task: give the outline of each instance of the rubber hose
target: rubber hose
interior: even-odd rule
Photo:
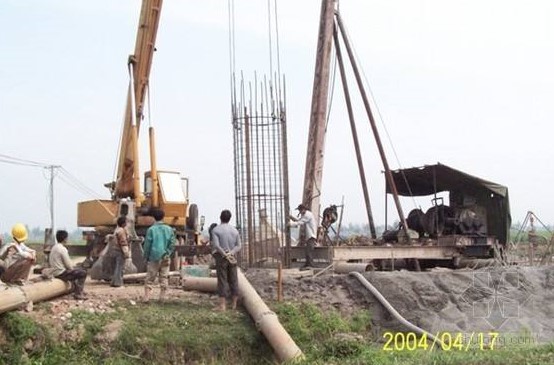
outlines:
[[[350,272],[349,275],[354,277],[358,279],[365,288],[369,290],[388,311],[401,323],[412,331],[417,333],[421,335],[425,335],[435,343],[439,344],[441,349],[444,347],[442,341],[432,334],[417,326],[405,319],[387,300],[361,273],[357,272]]]

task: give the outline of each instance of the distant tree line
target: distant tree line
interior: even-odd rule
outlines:
[[[45,238],[45,229],[41,227],[37,226],[32,228],[27,225],[26,226],[28,234],[28,242],[33,242],[40,243],[44,242]],[[82,241],[82,235],[83,229],[77,228],[72,230],[68,230],[70,243],[72,241],[76,242],[78,241]],[[11,232],[5,232],[1,234],[4,243],[13,241],[12,240]],[[64,227],[59,229],[65,229]]]
[[[353,236],[370,236],[371,232],[368,224],[352,223],[342,224],[339,234],[341,238],[347,238]],[[29,234],[28,242],[35,242],[40,243],[44,242],[45,236],[45,229],[38,226],[31,228],[27,226],[28,236]],[[82,234],[83,230],[79,228],[76,228],[72,230],[68,230],[69,234],[70,242],[75,242],[82,241]],[[511,229],[511,234],[512,236],[518,232],[522,227],[522,222],[519,221],[512,224]],[[3,242],[12,242],[11,232],[5,232],[0,235],[3,239]],[[377,236],[380,237],[385,230],[385,225],[379,225],[375,227]],[[334,237],[338,228],[335,223],[329,231],[330,237]],[[392,225],[388,225],[387,229],[393,229],[398,227],[398,222],[394,222]],[[554,225],[546,225],[546,231],[554,232]],[[297,238],[299,229],[293,229],[292,234],[294,238]],[[536,226],[537,233],[545,230],[544,226]],[[529,231],[529,225],[524,229]]]

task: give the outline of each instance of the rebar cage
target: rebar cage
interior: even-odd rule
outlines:
[[[236,225],[241,235],[243,246],[239,259],[241,265],[250,267],[273,266],[286,259],[284,247],[290,247],[290,230],[287,225],[290,210],[289,199],[285,95],[281,91],[281,83],[276,88],[273,82],[266,79],[259,83],[256,76],[254,83],[248,83],[248,102],[245,96],[246,92],[243,78],[238,89],[235,83],[232,107],[232,122],[233,126],[236,217]]]

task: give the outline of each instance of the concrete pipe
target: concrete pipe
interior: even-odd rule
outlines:
[[[137,273],[133,274],[127,274],[123,275],[123,281],[126,282],[143,281],[146,279],[147,273]],[[180,276],[180,272],[176,271],[172,271],[170,272],[169,273],[169,277],[176,276]]]
[[[373,264],[369,263],[356,263],[342,262],[338,262],[336,263],[335,263],[333,268],[335,273],[346,274],[347,274],[351,272],[363,272],[371,271],[375,270]]]
[[[278,359],[282,362],[287,362],[303,358],[303,353],[280,323],[276,314],[270,310],[243,274],[241,270],[238,270],[239,294],[246,309],[255,322],[256,326],[266,338],[272,347]],[[213,292],[217,291],[217,278],[186,277],[183,281],[183,286],[185,290],[196,290],[208,292]]]
[[[182,280],[182,285],[184,290],[193,290],[212,293],[217,291],[217,278],[197,277],[189,276],[185,276]]]
[[[283,362],[287,362],[303,358],[303,353],[280,323],[276,314],[270,310],[252,286],[244,275],[241,270],[238,270],[239,293],[245,307],[255,322],[257,327],[264,335],[274,350],[279,360]]]
[[[58,279],[53,279],[23,286],[12,287],[1,292],[0,293],[0,313],[2,313],[19,308],[29,302],[38,303],[38,302],[48,300],[55,297],[69,293],[71,290],[71,284]]]

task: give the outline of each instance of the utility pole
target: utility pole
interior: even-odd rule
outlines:
[[[45,235],[44,248],[45,254],[54,243],[54,237],[53,233],[55,224],[54,217],[54,179],[56,172],[55,170],[63,167],[60,165],[49,165],[33,161],[0,154],[0,162],[23,166],[43,168],[49,171],[49,194],[50,228],[45,228]]]
[[[47,229],[45,233],[45,246],[49,246],[51,246],[55,243],[54,238],[55,217],[54,214],[54,180],[56,169],[62,167],[59,165],[49,165],[44,168],[49,170],[49,202],[50,208],[49,206],[50,214],[50,229]],[[45,252],[47,248],[45,247]]]

